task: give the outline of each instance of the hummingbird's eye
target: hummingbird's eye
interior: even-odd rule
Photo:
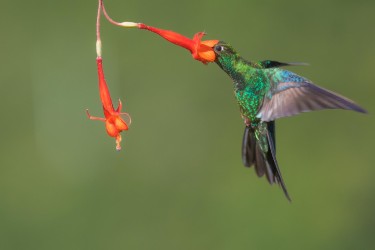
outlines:
[[[216,52],[220,52],[224,50],[224,47],[220,45],[216,45],[214,48],[214,49]]]

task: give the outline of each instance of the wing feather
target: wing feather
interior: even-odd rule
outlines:
[[[366,111],[349,99],[333,92],[320,87],[308,82],[285,82],[277,84],[276,90],[271,90],[270,94],[271,98],[266,97],[263,102],[263,104],[258,115],[262,121],[272,121],[278,118],[290,116],[309,111],[327,109],[340,109],[351,110],[363,113],[366,113]]]

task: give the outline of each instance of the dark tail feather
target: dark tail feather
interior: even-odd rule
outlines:
[[[254,133],[250,131],[252,129],[246,125],[243,137],[242,146],[242,159],[244,166],[249,167],[254,163],[255,157],[255,140]]]
[[[270,132],[270,125],[273,129],[275,128],[274,121],[268,123],[268,125],[267,137],[269,146],[269,150],[266,155],[267,155],[267,163],[269,163],[270,164],[273,171],[275,181],[280,185],[283,190],[286,197],[290,202],[292,200],[291,199],[289,195],[285,184],[282,177],[280,169],[279,169],[276,157],[276,149],[273,138],[275,134],[274,135],[274,130],[272,135]]]
[[[265,174],[266,166],[264,160],[260,160],[261,158],[262,153],[259,147],[256,142],[255,134],[252,128],[247,126],[246,125],[243,138],[242,149],[242,158],[244,166],[249,167],[251,167],[254,163],[255,167],[255,170],[259,178]]]
[[[255,137],[255,133],[253,128],[246,126],[244,133],[242,149],[242,156],[243,164],[247,167],[255,166],[255,170],[258,176],[261,177],[266,174],[267,179],[270,184],[277,183],[281,186],[287,199],[291,202],[291,199],[288,193],[280,171],[276,158],[276,153],[274,141],[275,141],[275,122],[273,121],[267,123],[267,130],[268,152],[264,153],[261,149]]]
[[[259,63],[262,68],[272,68],[286,66],[306,66],[310,65],[308,63],[300,62],[282,62],[269,60],[265,60],[260,62]]]

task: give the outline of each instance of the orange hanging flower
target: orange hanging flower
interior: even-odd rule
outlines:
[[[198,60],[205,64],[210,62],[214,62],[216,58],[215,54],[213,50],[214,45],[218,43],[218,40],[211,40],[201,41],[202,37],[206,34],[203,32],[199,32],[194,35],[193,39],[190,39],[178,33],[168,30],[164,30],[149,26],[142,23],[138,23],[138,29],[145,29],[155,33],[161,36],[170,42],[189,50],[191,53],[194,59]],[[133,26],[128,26],[122,25],[128,27],[135,27]]]
[[[97,66],[99,82],[99,86],[100,98],[102,102],[103,110],[105,118],[95,117],[90,115],[88,110],[86,110],[89,119],[94,120],[99,120],[105,122],[106,130],[109,136],[116,138],[116,150],[121,150],[120,141],[121,143],[121,137],[120,133],[125,130],[128,130],[128,125],[121,116],[126,116],[129,120],[129,126],[131,123],[131,118],[129,114],[121,112],[122,107],[122,103],[119,99],[119,103],[116,111],[113,106],[112,101],[108,87],[105,80],[102,64],[102,59],[99,55],[96,60],[97,62]]]

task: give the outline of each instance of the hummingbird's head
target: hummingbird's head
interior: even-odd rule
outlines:
[[[233,49],[233,47],[227,43],[223,41],[219,41],[212,47],[214,51],[217,56],[217,57],[221,57],[230,56],[238,53]]]
[[[228,66],[236,60],[238,56],[237,52],[234,50],[232,46],[227,43],[223,41],[219,41],[219,42],[215,44],[212,48],[215,54],[215,62],[222,68],[226,66]]]

